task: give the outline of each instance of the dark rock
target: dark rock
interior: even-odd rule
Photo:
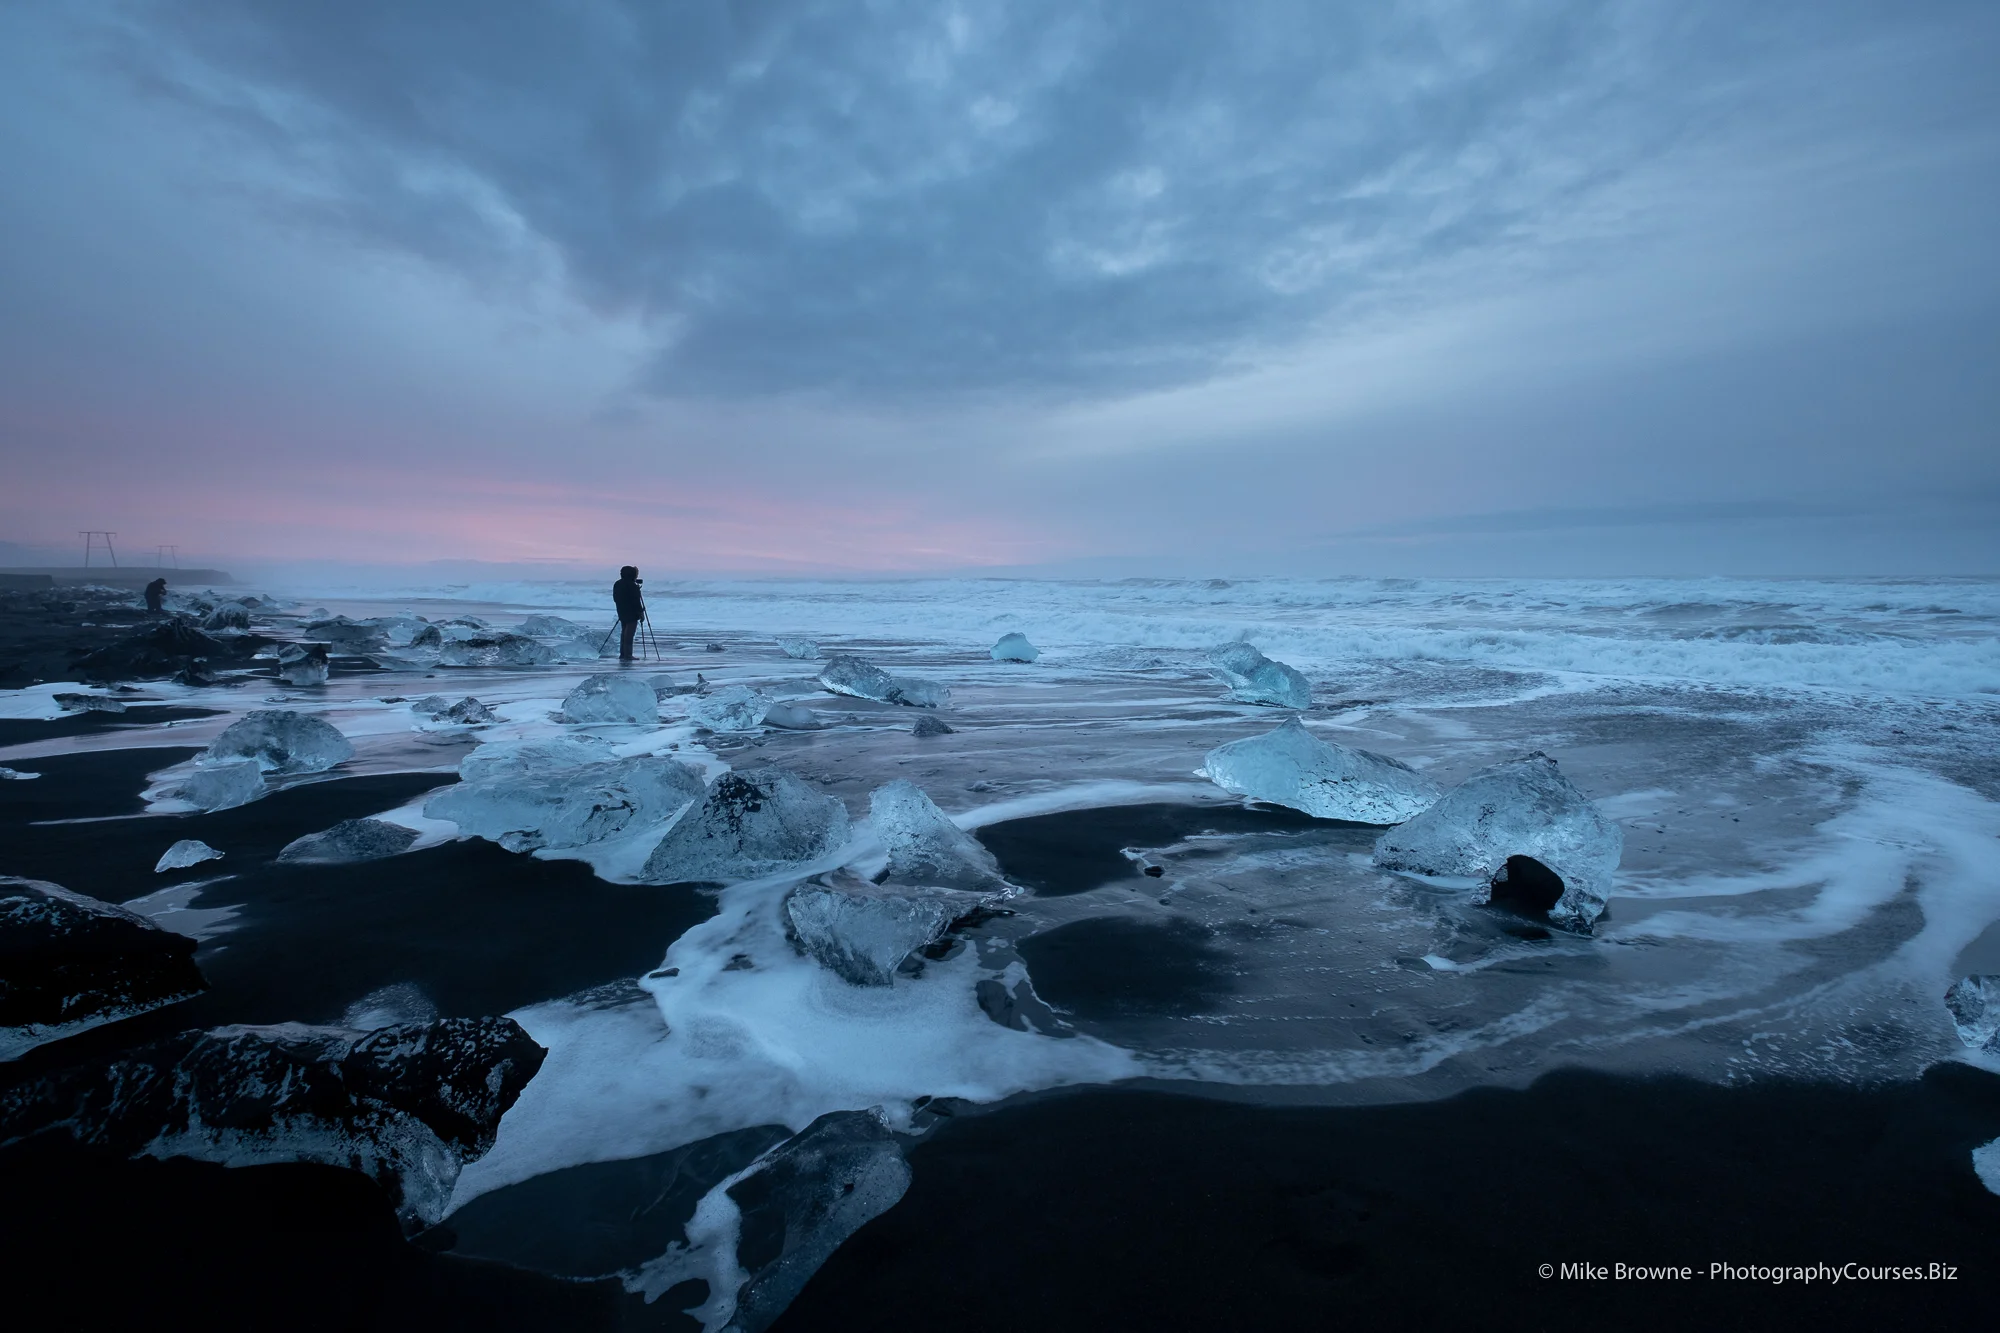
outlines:
[[[719,653],[727,651],[720,643],[711,642],[706,645],[705,651],[713,653]]]
[[[935,716],[925,715],[919,717],[913,725],[911,731],[915,737],[926,737],[953,734],[954,729]]]
[[[408,1230],[440,1219],[461,1168],[490,1148],[500,1119],[539,1068],[546,1053],[511,1018],[483,1017],[389,1026],[367,1033],[297,1024],[187,1032],[134,1050],[108,1065],[68,1068],[0,1093],[0,1146],[41,1134],[66,1134],[83,1145],[126,1156],[186,1157],[235,1166],[279,1162],[317,1162],[360,1170],[388,1190]]]
[[[245,605],[226,603],[212,610],[204,619],[202,628],[206,630],[240,630],[247,631],[250,627],[249,610]]]
[[[230,657],[230,647],[202,632],[185,618],[173,617],[147,627],[115,643],[86,654],[77,664],[80,675],[87,680],[148,679],[169,677],[184,669],[192,658],[218,660]]]
[[[385,858],[406,851],[417,838],[416,830],[374,819],[356,819],[342,822],[325,831],[296,839],[281,850],[277,858],[281,862],[312,864],[334,864],[359,862]]]
[[[34,1046],[83,1029],[187,999],[208,988],[193,958],[197,941],[165,930],[133,912],[41,881],[0,877],[0,1060],[11,1059]]]
[[[762,1333],[796,1297],[811,1276],[850,1235],[900,1201],[912,1177],[896,1139],[874,1112],[842,1111],[822,1115],[798,1135],[772,1151],[757,1168],[726,1191],[742,1212],[736,1263],[750,1275],[737,1294],[735,1311],[726,1328],[741,1333]]]

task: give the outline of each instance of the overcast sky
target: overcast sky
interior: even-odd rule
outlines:
[[[115,528],[128,552],[174,541],[185,561],[637,561],[658,572],[1019,568],[1112,573],[2000,573],[2000,3],[1940,2],[1146,0],[750,2],[711,0],[193,0],[0,5],[0,540],[65,553],[79,528]]]

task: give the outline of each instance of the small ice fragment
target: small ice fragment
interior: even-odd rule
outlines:
[[[1203,765],[1210,780],[1231,793],[1296,809],[1316,817],[1374,824],[1397,824],[1435,804],[1442,792],[1435,783],[1394,758],[1333,744],[1316,737],[1294,716],[1267,734],[1227,743],[1209,752]]]
[[[198,763],[190,774],[179,783],[172,794],[203,811],[211,812],[238,807],[260,798],[266,792],[262,767],[255,759],[242,758],[206,763]]]
[[[926,737],[950,734],[955,730],[938,717],[926,715],[918,717],[912,726],[911,733],[917,737]]]
[[[990,651],[991,660],[1033,663],[1038,659],[1040,653],[1021,632],[1010,632],[1002,637]]]
[[[838,798],[820,795],[794,775],[777,767],[722,774],[710,785],[703,801],[674,824],[649,856],[641,878],[650,883],[732,882],[774,873],[827,856],[847,841],[849,815]]]
[[[719,643],[711,641],[705,645],[705,651],[712,653],[722,653],[726,651],[725,647]]]
[[[278,675],[285,683],[295,686],[323,685],[329,677],[328,645],[321,643],[306,644],[286,644],[278,653]]]
[[[1435,953],[1422,955],[1422,960],[1432,969],[1438,971],[1451,971],[1460,970],[1460,964]]]
[[[714,732],[744,732],[756,730],[763,722],[772,702],[769,698],[742,685],[732,685],[696,699],[689,709],[689,720]]]
[[[835,694],[906,706],[935,708],[949,702],[949,689],[933,682],[909,678],[893,677],[873,664],[852,655],[836,654],[828,658],[817,679],[822,687]]]
[[[0,780],[32,780],[41,777],[39,773],[21,771],[8,767],[0,766]]]
[[[495,723],[498,718],[475,697],[467,696],[455,702],[442,695],[430,695],[411,704],[412,711],[442,723],[456,725],[481,725]]]
[[[568,721],[583,723],[658,723],[658,708],[656,695],[648,682],[630,674],[597,674],[586,678],[565,696],[561,711]]]
[[[1510,857],[1528,858],[1561,880],[1562,892],[1547,914],[1552,923],[1587,931],[1606,906],[1613,874],[1622,855],[1623,832],[1562,776],[1555,761],[1538,752],[1476,772],[1422,813],[1380,836],[1373,858],[1381,868],[1433,875],[1474,877],[1482,884],[1475,901],[1489,901],[1494,880],[1506,873]]]
[[[819,645],[813,640],[802,637],[780,637],[777,641],[778,646],[787,657],[798,660],[815,660],[821,655]]]
[[[980,900],[976,895],[926,887],[881,887],[848,875],[839,875],[801,885],[785,900],[785,912],[800,945],[811,957],[850,984],[860,986],[889,986],[905,957],[943,937],[953,921],[979,908]]]
[[[223,858],[225,854],[202,841],[197,839],[183,839],[174,843],[160,858],[155,867],[156,873],[185,868],[208,861]]]
[[[889,850],[885,882],[908,885],[928,885],[982,892],[1011,892],[991,854],[977,840],[951,822],[922,789],[905,779],[896,779],[874,790],[870,797],[871,822]]]
[[[1946,992],[1945,1003],[1961,1040],[1970,1048],[2000,1050],[2000,975],[1971,975],[1958,980]]]
[[[254,758],[263,769],[283,773],[305,773],[325,771],[353,756],[353,746],[337,729],[320,718],[287,710],[259,710],[250,712],[222,732],[205,751],[204,758],[214,760],[241,757]]]
[[[414,829],[366,818],[343,821],[322,832],[304,836],[286,845],[276,859],[282,862],[310,864],[341,864],[381,859],[406,851],[418,836]]]
[[[1306,678],[1292,667],[1267,658],[1250,643],[1239,641],[1214,649],[1210,655],[1211,673],[1230,687],[1229,697],[1240,702],[1304,709],[1311,705],[1311,687]]]
[[[772,703],[765,711],[763,721],[765,725],[792,730],[804,730],[819,729],[825,725],[817,714],[805,708],[781,703]]]

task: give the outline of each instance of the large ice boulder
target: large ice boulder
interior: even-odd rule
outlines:
[[[300,864],[340,864],[382,859],[408,850],[418,837],[416,830],[379,820],[364,818],[344,821],[322,832],[303,836],[286,845],[278,854],[277,861]]]
[[[1311,687],[1306,678],[1294,668],[1267,658],[1250,643],[1237,641],[1213,650],[1210,655],[1211,673],[1229,687],[1229,697],[1235,701],[1304,710],[1311,705]]]
[[[318,717],[287,710],[254,710],[230,725],[209,746],[202,757],[211,760],[253,758],[263,770],[285,774],[324,772],[354,755],[353,745],[334,727]]]
[[[569,721],[583,723],[658,723],[658,702],[652,687],[645,680],[630,674],[606,673],[587,677],[569,692],[562,704],[562,714]]]
[[[197,762],[189,773],[170,791],[173,797],[205,812],[235,808],[261,798],[266,792],[263,768],[256,759],[240,758],[209,762]]]
[[[481,1017],[388,1026],[367,1033],[292,1023],[186,1032],[127,1052],[112,1062],[62,1070],[15,1086],[0,1095],[0,1144],[64,1132],[85,1146],[133,1157],[186,1157],[235,1167],[282,1162],[317,1162],[361,1171],[387,1189],[409,1231],[441,1219],[461,1168],[490,1149],[501,1118],[539,1068],[546,1053],[511,1018]]]
[[[288,684],[301,687],[326,684],[330,673],[330,664],[327,645],[323,643],[287,644],[278,653],[278,677]]]
[[[817,678],[819,684],[832,693],[869,700],[915,707],[937,708],[949,703],[949,689],[935,682],[907,677],[894,677],[866,660],[846,654],[835,654],[827,659]]]
[[[777,767],[725,773],[709,786],[703,801],[671,827],[646,861],[642,877],[649,883],[732,882],[772,874],[820,859],[845,844],[850,824],[845,807],[837,798],[821,795],[793,774]]]
[[[1000,874],[996,860],[976,839],[953,823],[922,789],[907,780],[896,779],[872,791],[870,801],[872,825],[887,847],[888,863],[882,879],[887,883],[937,886],[985,893],[1013,891]]]
[[[1477,878],[1482,884],[1477,901],[1486,901],[1497,893],[1516,896],[1521,886],[1511,880],[1552,875],[1560,881],[1560,892],[1547,910],[1552,923],[1586,931],[1603,911],[1623,849],[1622,829],[1606,817],[1561,774],[1554,760],[1538,752],[1476,772],[1422,813],[1378,838],[1374,858],[1382,868],[1430,875]]]
[[[563,660],[562,655],[550,646],[523,635],[480,630],[464,638],[447,637],[441,645],[438,664],[442,666],[463,667],[523,667],[553,665]]]
[[[920,886],[874,885],[849,874],[817,878],[797,888],[785,900],[785,910],[792,934],[807,954],[853,986],[889,986],[904,959],[943,937],[954,922],[978,910],[986,900],[976,893]]]
[[[588,764],[608,763],[619,757],[610,741],[591,735],[564,735],[532,740],[481,744],[460,762],[459,773],[462,780],[468,782],[509,775],[540,775]]]
[[[714,732],[745,732],[758,730],[774,702],[766,696],[743,685],[732,685],[691,700],[689,707],[689,721]]]
[[[163,929],[128,909],[72,892],[49,882],[0,876],[0,1061],[12,1060],[33,1047],[102,1024],[188,999],[208,988],[193,959],[197,941]]]
[[[820,1116],[801,1133],[770,1152],[726,1192],[741,1214],[736,1272],[751,1270],[734,1298],[734,1312],[726,1324],[731,1333],[762,1333],[777,1319],[834,1251],[861,1227],[896,1204],[907,1190],[912,1176],[895,1136],[874,1111],[836,1111]],[[745,1239],[766,1236],[776,1250],[757,1267]]]
[[[706,794],[701,775],[675,759],[653,756],[573,762],[550,742],[529,742],[480,763],[476,753],[461,764],[462,781],[437,791],[423,805],[426,817],[454,822],[463,834],[489,839],[512,851],[578,847],[663,823]],[[526,761],[522,752],[539,753],[546,762],[538,765]]]
[[[1271,732],[1217,746],[1206,757],[1205,770],[1210,780],[1231,793],[1287,807],[1318,817],[1374,824],[1396,824],[1413,817],[1436,802],[1442,791],[1434,782],[1392,757],[1321,741],[1293,717]]]
[[[155,873],[188,868],[211,860],[222,859],[225,854],[199,839],[181,839],[172,844],[156,863]]]
[[[1945,1003],[1961,1040],[1970,1048],[2000,1051],[2000,975],[1971,975],[1957,981],[1946,992]]]
[[[1038,660],[1040,653],[1021,632],[1010,632],[1002,637],[990,651],[991,660],[1032,663]]]

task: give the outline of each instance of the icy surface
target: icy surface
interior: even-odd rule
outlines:
[[[724,774],[711,783],[701,804],[688,811],[667,833],[645,862],[643,877],[649,883],[730,882],[758,877],[821,859],[845,843],[850,825],[846,809],[837,798],[820,795],[783,768],[768,767]]]
[[[303,836],[286,845],[278,854],[278,861],[307,864],[338,864],[374,860],[396,855],[409,849],[419,836],[415,830],[373,819],[356,819],[342,822],[323,832]]]
[[[1213,650],[1209,659],[1212,673],[1229,687],[1230,697],[1236,701],[1306,710],[1311,704],[1311,687],[1306,678],[1292,667],[1269,659],[1248,642],[1236,641]]]
[[[768,697],[743,685],[731,685],[692,700],[689,706],[688,719],[699,726],[718,732],[747,732],[759,729],[773,703]]]
[[[673,758],[644,756],[623,759],[593,758],[579,762],[576,751],[554,742],[529,742],[498,756],[483,759],[476,752],[461,765],[462,780],[431,795],[422,808],[426,817],[454,822],[462,833],[492,840],[513,851],[579,847],[663,823],[706,794],[700,774]],[[609,755],[608,747],[575,747],[588,755]]]
[[[1975,975],[1962,978],[1953,984],[1946,993],[1945,1002],[1961,1040],[1970,1048],[2000,1050],[2000,975]]]
[[[2000,1196],[2000,1139],[1996,1139],[1972,1151],[1972,1162],[1976,1176],[1990,1192]]]
[[[199,839],[183,839],[174,843],[160,858],[155,867],[155,873],[185,868],[211,860],[222,859],[225,854]]]
[[[900,778],[876,789],[870,796],[870,822],[889,852],[884,882],[907,885],[928,885],[986,893],[1011,891],[991,854],[973,837],[955,825],[919,786]]]
[[[255,759],[243,758],[197,764],[174,788],[172,795],[200,810],[210,812],[238,807],[260,798],[266,793],[263,766]]]
[[[1211,781],[1231,793],[1296,809],[1316,817],[1379,824],[1399,824],[1431,806],[1441,794],[1437,785],[1396,759],[1367,751],[1332,744],[1317,738],[1295,716],[1270,733],[1221,745],[1207,753],[1204,768]]]
[[[1002,637],[990,650],[991,660],[1032,663],[1038,660],[1040,653],[1030,642],[1025,635],[1019,632],[1010,632]]]
[[[953,921],[976,909],[982,901],[979,895],[940,889],[873,885],[852,876],[837,876],[804,883],[786,899],[786,913],[797,939],[810,956],[852,985],[891,986],[898,966],[913,952],[941,938]]]
[[[1548,917],[1558,924],[1587,930],[1603,910],[1623,850],[1623,831],[1606,817],[1561,774],[1555,761],[1538,752],[1477,772],[1410,821],[1383,834],[1375,846],[1375,863],[1387,869],[1441,876],[1473,876],[1482,882],[1481,899],[1511,856],[1531,857],[1561,878],[1564,890]]]
[[[256,710],[230,725],[207,747],[206,759],[219,760],[241,757],[254,759],[263,770],[284,774],[323,772],[354,756],[354,747],[338,729],[318,717],[285,710]]]
[[[788,657],[797,660],[814,660],[820,656],[820,647],[814,640],[801,637],[781,637],[776,641],[781,651]]]
[[[653,689],[645,680],[634,675],[606,673],[589,676],[568,693],[562,703],[562,713],[570,721],[582,723],[654,723],[658,721],[658,704]]]
[[[833,693],[858,698],[913,707],[937,708],[949,703],[950,691],[936,682],[908,677],[893,677],[874,664],[850,655],[836,654],[828,658],[817,679],[822,687]]]

